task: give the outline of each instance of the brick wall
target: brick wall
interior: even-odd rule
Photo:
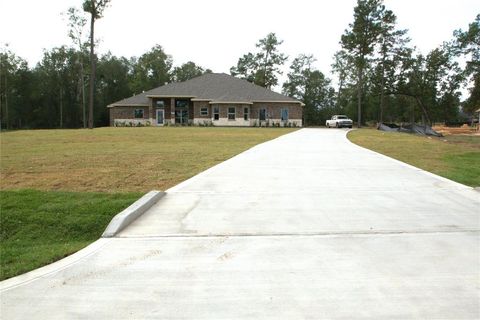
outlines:
[[[144,114],[143,119],[149,119],[149,107],[143,106],[145,107],[114,107],[110,108],[110,126],[113,126],[115,118],[116,119],[135,119],[134,113],[136,109],[142,109],[144,110]]]
[[[267,114],[269,119],[281,119],[281,108],[288,108],[289,112],[289,120],[298,120],[302,119],[303,109],[300,104],[296,103],[263,103],[255,102],[251,108],[251,119],[259,119],[259,110],[264,108],[267,110]]]
[[[281,117],[281,108],[289,108],[289,120],[302,120],[303,109],[299,103],[254,103],[253,105],[235,104],[226,104],[210,105],[208,101],[196,101],[189,104],[189,119],[193,120],[194,119],[208,120],[213,118],[213,107],[218,106],[220,110],[220,118],[228,119],[228,107],[236,107],[236,120],[243,120],[244,112],[244,107],[249,107],[250,111],[249,116],[249,120],[259,120],[259,111],[262,107],[267,109],[268,119],[272,119],[279,120]],[[110,124],[112,127],[114,123],[114,119],[134,119],[134,109],[144,109],[144,115],[143,119],[147,119],[152,118],[154,124],[156,120],[156,101],[160,100],[164,101],[165,119],[168,120],[171,118],[171,99],[167,98],[168,99],[153,99],[151,107],[116,107],[110,108]],[[200,113],[200,109],[203,107],[208,107],[208,115],[203,117]],[[152,113],[150,116],[150,109]]]
[[[194,101],[193,103],[194,109],[194,113],[193,111],[194,118],[198,118],[205,119],[205,120],[210,119],[213,117],[212,110],[213,110],[208,101]],[[205,108],[206,107],[208,111],[208,115],[204,116],[201,115],[201,108]]]

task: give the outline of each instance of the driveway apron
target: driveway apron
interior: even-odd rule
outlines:
[[[409,318],[480,319],[480,192],[352,144],[346,137],[346,129],[302,129],[254,147],[168,190],[167,195],[113,239],[102,239],[74,255],[51,265],[1,283],[1,319],[43,318],[48,319],[278,319],[362,319]]]

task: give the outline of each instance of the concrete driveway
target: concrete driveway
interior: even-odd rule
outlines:
[[[109,319],[357,319],[365,318],[480,319],[480,192],[351,144],[345,137],[346,131],[335,129],[303,129],[255,147],[170,189],[165,197],[115,238],[100,240],[76,254],[49,266],[1,283],[1,319],[43,318],[56,319],[94,318]]]

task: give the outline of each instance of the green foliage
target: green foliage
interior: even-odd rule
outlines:
[[[358,0],[354,12],[354,20],[341,39],[342,49],[336,53],[332,67],[339,79],[336,103],[335,109],[363,122],[374,120],[380,121],[437,122],[441,121],[448,122],[454,121],[459,118],[458,109],[460,102],[460,89],[464,80],[462,71],[454,58],[453,50],[445,44],[433,50],[426,56],[418,54],[408,46],[407,30],[399,30],[396,26],[396,15],[391,11],[386,9],[381,0]]]
[[[324,123],[325,119],[330,117],[335,107],[335,90],[330,86],[331,81],[321,72],[313,68],[312,65],[315,60],[312,55],[301,54],[294,59],[290,67],[290,71],[287,75],[288,79],[283,85],[283,93],[289,96],[300,100],[305,104],[304,111],[304,119],[305,125],[319,125]]]
[[[335,54],[332,69],[338,79],[338,87],[333,90],[329,78],[313,67],[314,57],[306,55],[297,56],[291,63],[288,79],[282,87],[285,94],[305,102],[304,124],[309,125],[320,125],[333,114],[345,114],[354,119],[364,119],[361,121],[418,122],[454,122],[460,119],[459,106],[463,106],[463,111],[471,115],[480,105],[480,15],[464,30],[455,30],[453,40],[432,50],[426,55],[419,54],[409,46],[407,31],[396,28],[396,15],[384,6],[382,0],[358,0],[353,13],[353,20],[341,38],[342,49]],[[80,9],[70,8],[67,13],[68,34],[73,44],[72,48],[63,46],[44,51],[43,59],[33,68],[29,68],[26,62],[5,47],[0,54],[0,112],[2,129],[29,128],[78,128],[84,124],[84,111],[87,83],[96,73],[93,118],[96,126],[104,126],[109,124],[108,104],[174,81],[184,81],[211,71],[195,64],[192,60],[173,69],[173,58],[158,44],[139,57],[115,57],[110,52],[98,58],[89,54],[86,36],[87,20]],[[231,68],[231,74],[267,88],[278,85],[280,68],[288,58],[278,50],[282,43],[273,32],[256,43],[256,51],[245,54],[238,59],[237,65]],[[95,6],[94,20],[101,18],[109,1],[85,0],[84,11],[90,14]],[[469,99],[460,102],[460,90],[467,85],[470,93]],[[86,71],[93,61],[96,72]],[[466,68],[460,68],[458,61],[466,61]]]
[[[1,129],[9,129],[18,125],[24,125],[25,123],[22,124],[22,115],[27,111],[26,108],[28,106],[29,98],[29,94],[33,89],[33,76],[31,71],[29,70],[27,62],[23,59],[17,56],[6,47],[0,54],[0,105]]]
[[[278,84],[278,75],[282,74],[280,67],[284,64],[287,59],[286,55],[278,51],[278,47],[284,42],[277,39],[275,33],[270,33],[264,38],[259,40],[256,46],[259,50],[255,53],[248,53],[239,58],[237,66],[231,67],[230,71],[233,76],[238,76],[263,87],[270,88]]]
[[[0,270],[0,281],[36,268],[59,259],[80,249],[100,237],[113,216],[128,206],[140,197],[141,193],[118,193],[114,194],[25,190],[17,190],[13,191],[0,191],[0,204],[2,211],[0,218],[0,241],[1,245]]]
[[[133,68],[133,76],[131,90],[136,94],[140,93],[145,90],[157,87],[165,84],[171,82],[172,57],[165,53],[163,49],[160,45],[156,45],[148,52],[142,55],[138,60],[134,58],[132,62]]]
[[[202,67],[198,66],[194,63],[194,62],[190,61],[186,63],[185,63],[178,67],[175,67],[172,72],[172,80],[175,82],[183,82],[201,75],[205,73],[211,73],[211,70],[207,70],[205,71]]]
[[[94,20],[102,18],[104,9],[108,6],[111,0],[84,0],[83,5],[83,10],[86,12],[90,13],[94,19]]]
[[[472,115],[480,106],[480,14],[478,14],[474,22],[471,23],[466,31],[456,30],[454,34],[455,39],[451,45],[457,56],[463,57],[466,61],[466,66],[464,70],[464,75],[469,78],[471,84],[474,84],[469,89],[470,95],[463,105],[463,110]]]
[[[354,21],[341,37],[342,48],[349,57],[354,67],[352,71],[355,75],[356,80],[357,100],[358,109],[357,116],[357,122],[360,127],[362,120],[361,114],[362,106],[362,100],[364,93],[364,83],[365,71],[369,65],[376,45],[378,42],[382,29],[382,19],[385,9],[381,0],[358,0],[357,5],[354,9]]]
[[[0,54],[0,98],[1,105],[0,112],[2,128],[78,128],[83,126],[83,87],[88,98],[88,72],[84,72],[84,68],[89,64],[89,55],[84,46],[82,50],[76,47],[69,47],[63,46],[45,51],[41,61],[33,68],[29,68],[27,62],[13,53],[6,47]],[[111,103],[175,80],[182,81],[202,73],[212,72],[190,62],[172,70],[172,58],[164,52],[161,46],[157,45],[139,58],[116,57],[109,52],[99,58],[96,64],[97,79],[95,89],[95,98],[94,121],[96,126],[105,126],[109,124],[109,110],[105,107]],[[60,118],[63,119],[60,127]]]

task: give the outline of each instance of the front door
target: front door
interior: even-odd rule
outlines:
[[[259,111],[259,121],[266,121],[267,115],[266,109],[265,108],[261,108]]]
[[[157,109],[157,125],[162,126],[164,123],[164,109]]]

